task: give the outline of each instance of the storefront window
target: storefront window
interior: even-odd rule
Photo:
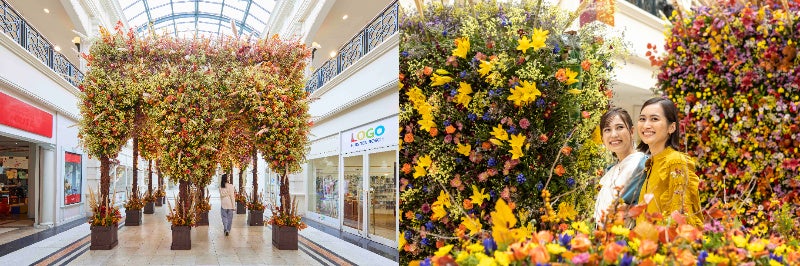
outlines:
[[[343,225],[360,230],[363,228],[362,223],[362,206],[363,174],[363,156],[359,155],[358,156],[346,157],[344,159],[345,194],[344,205],[344,214]]]
[[[396,210],[396,186],[395,177],[396,151],[388,151],[369,155],[369,166],[370,186],[369,190],[370,194],[369,219],[369,232],[372,234],[395,241],[395,221],[397,221]]]
[[[311,179],[310,185],[313,192],[309,194],[310,211],[314,212],[334,218],[338,218],[338,202],[339,198],[338,191],[338,156],[330,156],[328,157],[311,160],[312,167],[312,171],[310,171]]]

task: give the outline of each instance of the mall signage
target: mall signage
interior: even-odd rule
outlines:
[[[1,92],[0,93],[0,124],[26,131],[50,138],[52,137],[53,129],[53,115]]]
[[[397,145],[399,137],[398,136],[398,117],[394,116],[377,122],[358,127],[348,131],[342,132],[341,139],[341,143],[342,147],[341,151],[343,154],[390,146]]]

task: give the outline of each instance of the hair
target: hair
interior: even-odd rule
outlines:
[[[659,104],[663,111],[668,124],[676,123],[676,128],[674,132],[670,133],[665,144],[665,148],[667,147],[671,147],[675,150],[679,150],[680,136],[680,131],[677,124],[678,118],[678,112],[677,108],[674,103],[670,100],[666,98],[656,97],[648,100],[644,103],[641,110],[650,105],[655,104]],[[645,152],[649,152],[649,145],[641,141],[636,148],[638,151]]]
[[[226,183],[228,183],[228,177],[227,173],[223,173],[225,174],[222,174],[221,179],[221,183],[220,187],[223,188],[224,188]]]

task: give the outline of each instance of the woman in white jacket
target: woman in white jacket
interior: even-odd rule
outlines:
[[[221,215],[224,228],[225,235],[228,236],[231,229],[233,214],[235,206],[234,195],[234,190],[233,185],[228,181],[230,181],[227,174],[223,174],[221,178],[220,192],[221,210]]]

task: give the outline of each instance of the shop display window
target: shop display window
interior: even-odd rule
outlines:
[[[370,194],[369,219],[369,232],[374,235],[393,240],[395,239],[395,232],[396,228],[395,223],[397,221],[396,210],[396,179],[395,175],[396,163],[396,151],[387,151],[369,155],[369,172],[370,178],[369,182],[370,186],[369,190]]]
[[[313,168],[311,172],[311,182],[309,182],[311,189],[314,193],[310,194],[309,207],[311,211],[334,218],[338,218],[338,203],[339,199],[338,174],[338,156],[330,156],[328,157],[311,160]]]

